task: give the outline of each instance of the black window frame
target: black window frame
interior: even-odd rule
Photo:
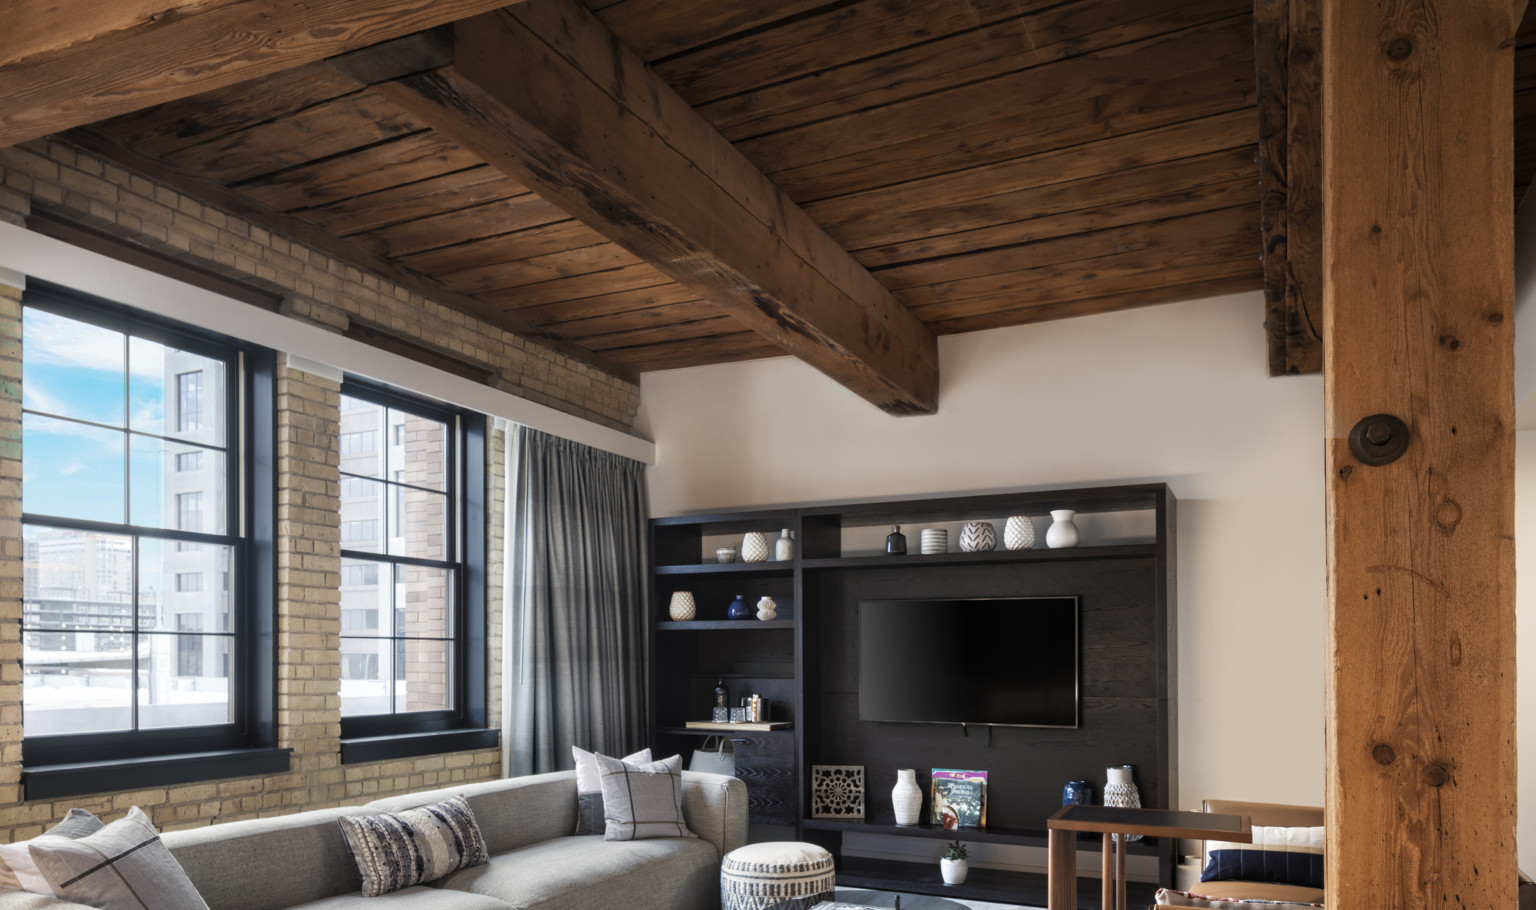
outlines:
[[[227,373],[223,402],[230,422],[224,442],[226,535],[132,525],[126,511],[120,524],[23,513],[22,526],[66,528],[129,535],[142,539],[228,545],[233,537],[231,565],[241,583],[231,593],[231,650],[235,655],[231,685],[231,722],[216,725],[28,736],[23,722],[23,782],[28,800],[286,771],[291,750],[277,748],[276,558],[275,355],[268,349],[47,282],[31,281],[23,294],[22,305],[225,361]]]
[[[486,568],[486,418],[479,413],[406,393],[394,388],[349,374],[344,377],[340,393],[343,398],[352,398],[444,422],[449,428],[449,459],[458,484],[444,484],[448,488],[446,524],[455,549],[452,627],[459,631],[453,641],[450,683],[454,692],[452,710],[341,716],[342,764],[494,746],[499,743],[499,731],[487,729],[485,572]],[[381,538],[379,553],[340,548],[340,557],[390,565],[389,571],[380,571],[381,584],[387,575],[392,585],[395,565],[427,565],[445,567],[441,561],[389,555],[387,539]],[[387,510],[392,484],[387,477],[365,479],[383,482],[385,500],[380,503],[381,515]],[[388,427],[379,429],[380,452],[388,452]],[[342,481],[359,475],[341,474]]]

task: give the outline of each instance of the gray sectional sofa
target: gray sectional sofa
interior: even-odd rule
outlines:
[[[735,778],[684,771],[684,811],[690,828],[700,836],[608,843],[599,836],[575,837],[577,800],[574,772],[561,772],[453,787],[378,800],[363,807],[328,809],[166,833],[162,838],[212,910],[325,910],[410,908],[417,910],[711,910],[719,908],[719,869],[722,856],[747,841],[747,796],[745,786]],[[465,796],[482,829],[491,857],[487,864],[455,872],[440,881],[373,898],[362,898],[360,879],[336,820],[339,816],[398,811],[461,795]],[[84,905],[7,891],[0,894],[0,910],[64,910]]]

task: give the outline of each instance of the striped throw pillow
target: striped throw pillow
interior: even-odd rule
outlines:
[[[605,829],[605,814],[600,775],[595,754],[572,745],[572,751],[577,779],[578,812],[576,836],[603,834]],[[621,760],[628,763],[647,763],[652,761],[652,751],[647,747]]]
[[[374,897],[440,878],[456,870],[484,864],[489,858],[482,832],[465,799],[461,795],[443,801],[398,813],[367,816],[344,816],[338,820],[363,881],[362,896]]]
[[[682,806],[681,755],[676,755],[660,761],[633,763],[597,754],[604,800],[606,828],[604,836],[605,841],[624,841],[655,838],[696,837],[686,826]]]
[[[1280,884],[1319,889],[1323,888],[1324,827],[1278,827],[1256,826],[1252,828],[1253,840],[1250,844],[1213,841],[1206,842],[1206,866],[1202,872],[1201,881],[1242,881]]]
[[[0,846],[0,890],[15,890],[44,895],[105,910],[208,910],[207,905],[159,837],[148,816],[136,806],[126,816],[82,837],[48,832],[31,840]],[[70,830],[79,831],[91,826],[78,816]]]

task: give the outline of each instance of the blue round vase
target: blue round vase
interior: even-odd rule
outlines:
[[[728,608],[728,618],[735,620],[744,620],[752,617],[752,611],[744,599],[741,595],[737,595]]]
[[[1092,786],[1087,780],[1076,780],[1068,783],[1063,789],[1062,806],[1077,804],[1092,804]]]

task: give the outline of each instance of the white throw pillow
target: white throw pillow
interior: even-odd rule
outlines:
[[[604,834],[605,826],[604,803],[600,775],[595,754],[573,746],[572,750],[577,778],[578,812],[576,836]],[[625,763],[650,763],[652,754],[648,747],[622,759]]]
[[[43,834],[29,841],[0,846],[0,888],[45,895],[105,910],[208,910],[207,906],[169,850],[162,843],[148,816],[136,806],[124,817],[93,833],[76,838],[55,834]]]
[[[604,837],[608,841],[624,841],[657,838],[698,837],[685,825],[680,755],[648,763],[630,763],[598,754],[596,758],[600,770],[604,798],[606,827]]]

